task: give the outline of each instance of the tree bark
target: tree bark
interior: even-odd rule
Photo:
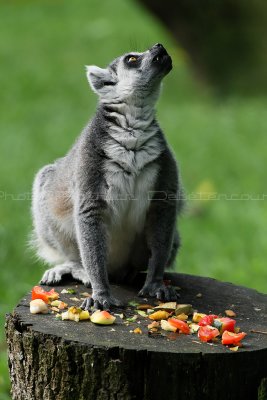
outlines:
[[[181,303],[190,303],[200,312],[224,313],[225,309],[233,308],[237,314],[237,325],[248,334],[243,346],[237,353],[220,344],[202,344],[195,335],[175,335],[176,341],[170,336],[159,335],[152,337],[147,334],[147,319],[140,317],[140,324],[133,322],[128,326],[117,316],[117,323],[111,326],[97,326],[87,321],[77,323],[73,321],[57,321],[53,314],[41,315],[32,315],[29,311],[30,294],[26,296],[6,319],[6,333],[9,352],[9,364],[12,389],[12,399],[17,400],[72,400],[81,399],[112,400],[118,399],[155,400],[164,398],[171,399],[201,400],[208,399],[225,400],[247,398],[251,400],[263,399],[266,392],[267,370],[267,335],[250,331],[266,331],[267,303],[267,296],[252,290],[217,281],[212,279],[180,274],[167,274],[165,279],[171,279],[172,284],[181,286]],[[126,303],[130,300],[144,301],[136,297],[137,287],[113,286],[113,291],[116,296],[124,299]],[[78,292],[75,297],[88,290],[82,285],[73,283],[58,286],[59,293],[65,287],[73,287]],[[70,304],[72,295],[60,295],[61,299]],[[130,332],[137,326],[141,327],[143,333],[139,335]],[[126,316],[134,311],[128,307],[123,311]],[[200,292],[202,296],[196,296]]]

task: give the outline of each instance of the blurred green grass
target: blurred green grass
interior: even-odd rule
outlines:
[[[183,246],[177,261],[177,271],[209,276],[247,286],[266,292],[267,270],[266,266],[267,250],[265,239],[267,235],[267,213],[266,200],[255,200],[258,195],[266,194],[266,118],[267,98],[240,98],[234,95],[225,99],[218,99],[194,79],[190,72],[186,55],[172,40],[156,21],[131,0],[74,1],[16,1],[11,2],[1,1],[0,45],[1,67],[0,84],[2,96],[0,126],[1,137],[0,160],[0,257],[1,269],[0,280],[1,288],[0,309],[2,325],[5,312],[10,312],[18,301],[40,278],[44,268],[27,249],[27,238],[31,229],[30,204],[30,192],[34,174],[42,166],[65,154],[89,118],[93,115],[96,105],[96,98],[86,83],[84,64],[105,65],[121,53],[132,50],[143,50],[156,42],[164,43],[174,58],[174,69],[166,79],[158,110],[159,121],[179,161],[186,193],[190,195],[206,187],[223,195],[249,194],[254,200],[230,200],[190,201],[180,223]],[[1,332],[0,357],[0,400],[7,398],[9,388],[3,331]]]

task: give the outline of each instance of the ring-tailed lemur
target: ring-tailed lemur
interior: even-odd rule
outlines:
[[[145,284],[139,294],[141,296],[153,296],[167,301],[176,299],[175,289],[163,284],[163,270],[173,262],[179,245],[179,237],[176,228],[176,217],[182,205],[180,198],[181,190],[178,178],[177,165],[155,118],[155,104],[158,98],[162,79],[172,68],[172,61],[162,44],[157,44],[143,53],[130,53],[117,58],[105,69],[94,66],[87,66],[87,77],[91,87],[99,96],[99,104],[95,115],[66,156],[43,168],[39,171],[34,181],[32,210],[34,223],[34,234],[39,256],[54,266],[43,274],[41,283],[49,285],[59,282],[64,274],[70,273],[73,277],[92,287],[92,298],[84,302],[83,309],[91,307],[108,309],[112,306],[118,306],[122,303],[111,294],[109,280],[127,281],[139,271],[148,268]]]

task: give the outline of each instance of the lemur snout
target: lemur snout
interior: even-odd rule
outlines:
[[[155,46],[154,44],[150,50],[164,50],[165,52],[166,53],[167,53],[166,50],[162,44],[158,43],[155,44]]]
[[[162,44],[158,43],[157,43],[149,50],[153,57],[152,60],[153,63],[157,63],[160,64],[170,70],[172,69],[172,60],[171,58]]]

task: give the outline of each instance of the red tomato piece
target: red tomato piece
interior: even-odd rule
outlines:
[[[214,325],[213,324],[213,322],[215,318],[219,318],[217,317],[219,316],[211,314],[209,315],[204,316],[206,317],[201,318],[201,319],[198,324],[200,326]]]
[[[188,324],[186,322],[179,320],[175,318],[169,318],[168,321],[171,325],[177,328],[181,333],[188,334],[190,333],[190,330]]]
[[[42,287],[38,286],[34,286],[32,290],[32,300],[37,299],[42,299],[45,303],[49,303],[47,302],[51,301],[55,300],[59,298],[59,294],[53,289],[52,289],[49,291],[45,291]]]
[[[229,345],[231,344],[238,345],[241,340],[247,335],[245,332],[237,333],[230,332],[226,330],[226,331],[223,332],[222,339],[222,344],[225,345]]]
[[[206,326],[201,326],[198,331],[198,336],[201,341],[206,342],[207,342],[220,335],[220,333],[218,329],[208,325]]]
[[[219,318],[215,321],[219,321],[222,325],[220,327],[220,332],[223,333],[225,331],[234,332],[236,321],[233,319],[226,317],[222,317],[224,318]],[[216,324],[215,325],[216,327]]]

